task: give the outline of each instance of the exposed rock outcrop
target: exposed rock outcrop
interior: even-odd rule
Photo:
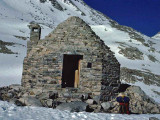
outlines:
[[[6,47],[8,46],[12,46],[16,44],[12,42],[5,42],[1,40],[0,41],[0,53],[9,54],[18,54],[16,53],[15,53],[8,48]]]
[[[135,86],[131,86],[126,89],[125,93],[130,99],[130,105],[129,103],[130,112],[136,114],[144,114],[148,113],[155,114],[159,114],[160,112],[160,107],[158,103],[157,103],[151,98],[144,93],[140,87]],[[115,101],[117,100],[112,100],[112,101],[105,103],[103,103],[101,104],[103,109],[105,112],[118,113],[119,111],[119,103]]]
[[[120,77],[121,75],[120,79],[126,81],[128,83],[134,83],[139,81],[142,82],[147,85],[155,85],[160,86],[160,75],[156,75],[152,73],[149,71],[148,72],[134,69],[130,69],[125,67],[121,67],[121,73]]]
[[[157,103],[155,103],[155,101],[149,97],[142,91],[140,87],[134,86],[132,86],[128,88],[127,89],[125,93],[129,96],[130,100],[130,109],[132,113],[160,113],[160,108],[159,108]]]

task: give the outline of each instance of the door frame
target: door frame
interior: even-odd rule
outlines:
[[[74,82],[72,87],[77,88],[79,87],[80,77],[81,62],[82,58],[83,60],[83,55],[75,54],[63,54],[63,61],[62,76],[62,84],[61,82],[62,88],[64,88],[69,87],[68,82],[66,85],[66,81],[68,78],[66,80],[66,72],[65,74],[66,70],[66,65],[65,56],[69,58],[69,56],[73,57],[72,59],[74,59],[76,61],[77,59],[77,62],[74,62],[78,65],[74,66],[76,67],[72,69],[72,68],[70,69],[74,70],[73,76],[74,78],[73,77],[73,82]],[[75,56],[75,59],[74,57]]]

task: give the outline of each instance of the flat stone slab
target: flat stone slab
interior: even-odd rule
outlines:
[[[86,111],[88,104],[83,102],[77,101],[73,102],[67,103],[63,103],[56,107],[56,109],[62,110],[66,110],[70,112],[79,112]]]

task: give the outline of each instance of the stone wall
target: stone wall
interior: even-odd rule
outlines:
[[[39,89],[40,91],[47,92],[51,91],[52,92],[58,93],[59,98],[65,98],[66,93],[69,98],[80,98],[84,95],[88,95],[93,98],[101,98],[101,100],[106,101],[115,94],[120,83],[119,79],[120,71],[120,65],[115,57],[108,47],[104,43],[91,29],[83,20],[77,17],[71,17],[64,22],[58,25],[57,28],[42,40],[39,40],[39,42],[32,45],[32,50],[28,51],[27,56],[24,60],[24,67],[23,72],[22,85],[26,88]],[[61,85],[63,61],[63,55],[66,54],[83,55],[83,60],[81,61],[80,82],[78,88],[62,88]],[[92,63],[91,68],[87,67],[88,63]]]

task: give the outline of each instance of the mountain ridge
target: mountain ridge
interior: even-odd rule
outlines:
[[[157,34],[152,37],[154,39],[160,39],[160,32],[157,33]]]

